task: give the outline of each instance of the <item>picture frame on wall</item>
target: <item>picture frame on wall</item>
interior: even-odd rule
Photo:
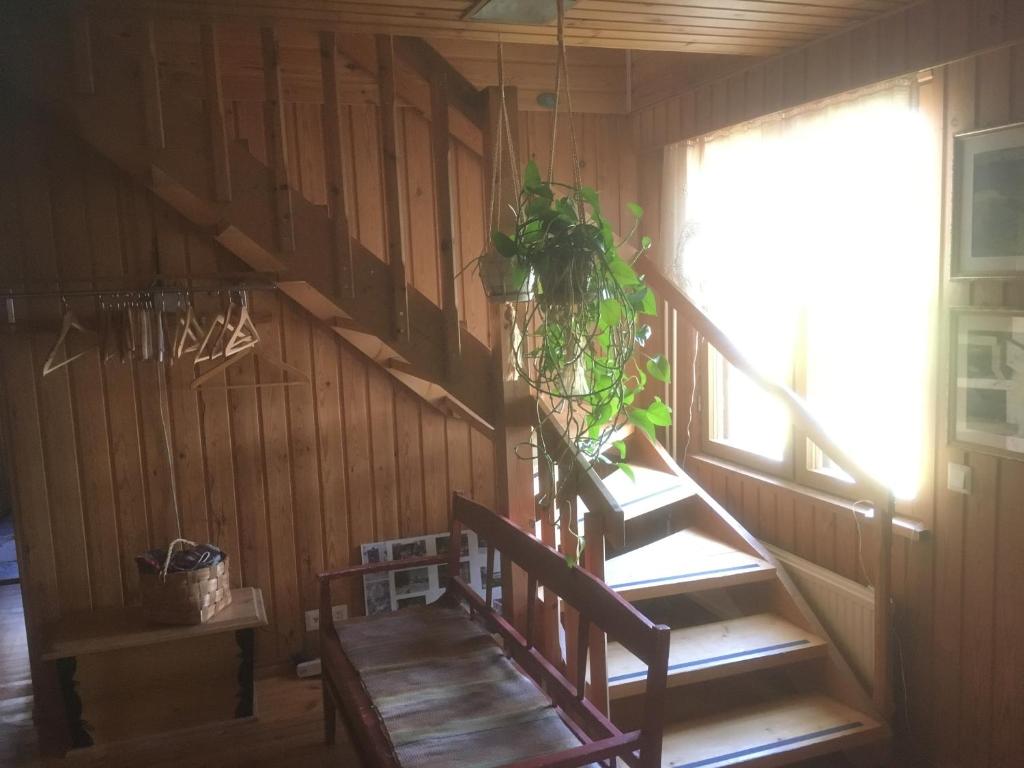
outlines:
[[[955,278],[1011,277],[1024,275],[1024,122],[955,136],[953,185],[954,201],[951,276]]]
[[[963,309],[954,309],[952,321],[952,366],[950,431],[952,440],[969,448],[1020,459],[1024,452],[1024,311]]]

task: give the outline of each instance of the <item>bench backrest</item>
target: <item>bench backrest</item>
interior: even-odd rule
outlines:
[[[623,735],[584,695],[590,626],[595,626],[648,665],[647,689],[644,698],[643,724],[639,736],[640,749],[636,764],[643,766],[660,766],[661,740],[670,628],[654,624],[600,580],[586,570],[569,564],[563,555],[480,504],[457,493],[453,497],[453,512],[448,572],[450,576],[448,592],[467,601],[473,610],[479,612],[491,630],[502,634],[507,651],[522,668],[544,686],[555,702],[581,725],[590,739],[601,740]],[[578,650],[573,683],[537,650],[535,642],[538,585],[555,594],[579,612]],[[491,608],[491,587],[495,551],[500,552],[503,573],[513,562],[527,574],[525,635]],[[485,539],[488,550],[487,594],[484,600],[459,576],[460,541],[463,528],[469,528]]]

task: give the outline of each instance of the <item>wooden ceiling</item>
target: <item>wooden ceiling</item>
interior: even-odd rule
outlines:
[[[771,55],[910,4],[910,0],[658,0],[578,0],[567,12],[567,40],[571,46],[759,56]],[[389,33],[425,37],[483,41],[503,40],[510,43],[551,45],[555,39],[555,27],[484,23],[462,19],[475,0],[262,0],[257,5],[245,0],[136,0],[131,8],[175,15],[181,18],[287,22],[335,27],[351,33]],[[117,0],[92,0],[92,5],[102,8],[126,7]]]

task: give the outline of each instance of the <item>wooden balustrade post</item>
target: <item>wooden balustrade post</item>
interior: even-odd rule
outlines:
[[[213,172],[213,190],[216,201],[227,202],[231,200],[231,185],[228,138],[224,110],[220,61],[216,26],[210,23],[204,23],[201,27],[201,42],[210,143]]]
[[[320,32],[321,71],[324,98],[323,113],[324,139],[328,204],[332,225],[332,245],[333,251],[332,266],[336,288],[341,295],[355,296],[354,272],[352,246],[344,188],[343,143],[346,139],[342,131],[339,62],[336,33],[332,31]]]
[[[294,251],[294,231],[291,196],[289,185],[288,158],[280,61],[280,48],[277,33],[274,28],[264,27],[261,31],[262,55],[264,74],[267,145],[274,179],[277,245],[281,252],[290,253]]]
[[[530,393],[525,381],[518,377],[513,360],[512,337],[516,324],[521,322],[512,304],[492,304],[491,333],[493,390],[495,399],[495,432],[496,496],[499,513],[509,518],[519,527],[532,533],[535,519],[532,463],[518,458],[517,448],[531,441],[531,424],[524,420],[521,404],[530,400]],[[527,578],[520,568],[502,568],[503,584],[503,606],[506,614],[520,630],[525,628]],[[487,90],[488,124],[484,131],[485,149],[485,178],[490,180],[498,149],[494,144],[501,107],[500,88],[490,86]],[[507,202],[514,199],[513,178],[521,173],[521,169],[512,167],[506,147],[501,175],[500,199]],[[505,87],[506,110],[511,120],[511,132],[513,147],[518,143],[518,102],[516,88]],[[514,217],[506,204],[499,208],[497,227],[510,232],[515,226]]]
[[[431,109],[431,137],[435,187],[436,219],[440,264],[441,293],[446,359],[446,379],[458,375],[461,353],[461,333],[458,308],[456,298],[456,271],[454,261],[452,203],[451,199],[449,105],[448,81],[445,73],[433,70],[430,77]]]
[[[609,714],[609,704],[607,657],[607,637],[600,627],[592,624],[589,642],[590,652],[590,688],[588,697],[602,713]],[[584,538],[583,567],[603,582],[605,578],[605,528],[603,516],[599,514],[590,514],[585,517]]]
[[[376,35],[376,44],[379,89],[382,157],[386,211],[387,253],[392,280],[392,313],[394,338],[399,341],[409,340],[408,297],[405,256],[403,247],[402,226],[404,211],[399,176],[401,152],[398,130],[396,79],[398,75],[396,67],[393,37],[388,35]]]

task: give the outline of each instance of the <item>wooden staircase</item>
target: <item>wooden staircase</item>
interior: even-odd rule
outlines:
[[[884,721],[819,622],[769,552],[675,464],[669,455],[640,432],[627,439],[628,455],[637,464],[635,484],[617,470],[603,480],[627,522],[623,548],[609,549],[604,566],[605,582],[652,619],[672,627],[667,685],[669,692],[662,765],[683,768],[717,768],[727,766],[778,766],[883,742],[888,735]],[[624,727],[630,727],[637,696],[645,692],[645,666],[615,642],[606,649],[607,693],[611,716]]]
[[[411,286],[406,278],[396,162],[395,111],[409,94],[397,80],[398,61],[422,75],[413,99],[427,92],[427,115],[433,106],[433,142],[444,159],[436,165],[439,189],[448,190],[447,148],[451,129],[480,146],[486,99],[421,40],[378,36],[375,50],[345,57],[335,32],[321,33],[329,207],[312,204],[288,186],[288,157],[277,34],[273,28],[262,29],[270,165],[255,158],[244,141],[230,141],[225,124],[216,26],[200,24],[206,90],[200,100],[177,79],[160,77],[153,21],[128,15],[126,21],[47,13],[24,5],[0,47],[0,70],[7,85],[66,126],[187,218],[253,270],[273,279],[281,290],[427,400],[449,413],[464,415],[490,429],[494,416],[491,355],[488,347],[461,327],[455,297],[450,226],[439,225],[443,290],[441,307]],[[373,66],[379,79],[389,253],[375,254],[349,235],[339,156],[339,81],[343,69]],[[451,203],[447,194],[438,193],[438,221],[451,220]],[[71,45],[59,45],[63,36],[44,33],[48,24],[66,29]],[[449,124],[449,111],[461,116]]]
[[[439,190],[447,190],[448,112],[461,114],[457,128],[486,146],[489,133],[485,99],[419,40],[377,38],[373,64],[380,88],[389,253],[375,255],[348,234],[339,159],[328,157],[329,207],[314,205],[288,186],[288,160],[281,116],[281,81],[274,29],[262,31],[271,164],[254,158],[245,143],[227,139],[220,94],[216,27],[200,25],[206,88],[202,100],[190,97],[177,82],[160,78],[151,20],[98,25],[79,15],[68,24],[70,50],[40,50],[33,42],[54,37],[26,32],[3,47],[3,77],[251,267],[277,281],[280,289],[425,398],[506,434],[526,427],[514,420],[500,356],[461,328],[454,298],[449,199],[437,194],[442,286],[440,307],[410,286],[405,278],[395,164],[394,111],[403,91],[395,82],[395,56],[404,57],[429,84],[434,166]],[[673,628],[668,682],[669,702],[663,765],[690,768],[729,766],[777,766],[881,741],[888,735],[883,717],[773,557],[655,443],[636,432],[626,437],[635,482],[619,470],[601,478],[593,467],[563,467],[579,474],[580,520],[599,534],[588,539],[585,564],[643,611]],[[626,728],[637,715],[630,703],[646,686],[641,668],[621,647],[591,642],[591,697]],[[344,64],[335,33],[321,34],[326,134],[337,140],[338,67],[368,65],[358,56]],[[27,24],[68,23],[68,19],[40,17]],[[562,531],[567,552],[571,532]]]

